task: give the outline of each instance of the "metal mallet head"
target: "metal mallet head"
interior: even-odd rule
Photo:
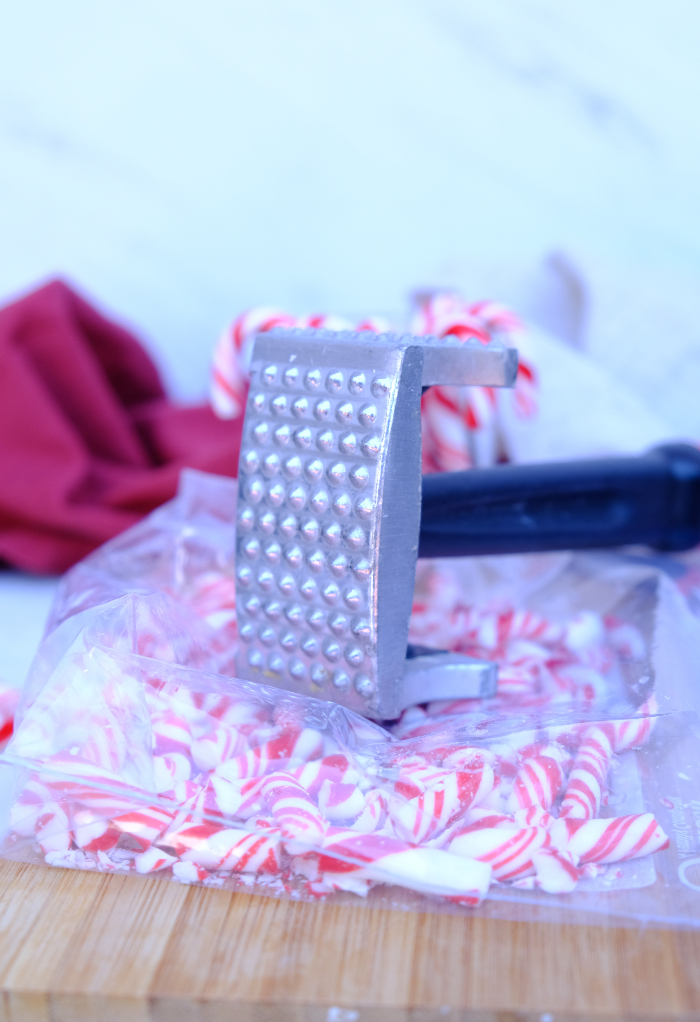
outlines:
[[[425,685],[432,668],[438,684],[424,698],[487,694],[495,678],[495,666],[463,658],[463,683],[471,669],[471,688],[455,684],[455,654],[438,680],[440,655],[406,660],[421,515],[421,430],[420,403],[422,388],[435,384],[513,386],[517,370],[517,352],[500,345],[402,334],[292,329],[259,334],[254,345],[239,469],[236,600],[240,640],[237,668],[238,676],[335,701],[376,719],[391,719],[416,700],[417,684]]]

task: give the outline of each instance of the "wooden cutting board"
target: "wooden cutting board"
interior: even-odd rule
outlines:
[[[700,1019],[700,933],[515,923],[357,907],[302,904],[146,879],[101,875],[0,861],[0,966],[3,1018],[17,1022],[190,1022],[288,1022],[506,1022],[564,1022],[568,1019]]]

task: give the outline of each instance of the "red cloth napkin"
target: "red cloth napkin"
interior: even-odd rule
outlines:
[[[236,475],[242,420],[222,423],[207,406],[178,407],[168,400],[156,367],[135,336],[107,319],[59,279],[0,310],[0,559],[19,568],[42,573],[60,572],[175,494],[180,468],[187,466],[226,475]]]

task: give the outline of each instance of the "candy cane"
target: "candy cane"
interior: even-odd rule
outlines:
[[[317,806],[306,791],[292,775],[283,771],[278,771],[266,777],[261,788],[262,794],[285,840],[314,846],[320,844],[327,829],[327,824]]]
[[[47,710],[31,719],[16,747],[51,750],[25,784],[9,815],[14,838],[35,838],[47,862],[80,869],[162,871],[185,883],[222,884],[224,874],[242,872],[269,877],[287,891],[291,874],[304,881],[306,894],[319,898],[341,889],[365,896],[375,883],[394,883],[471,905],[484,895],[491,873],[496,880],[559,895],[573,890],[580,876],[591,876],[600,864],[651,854],[668,846],[668,839],[651,814],[597,820],[612,757],[640,747],[650,739],[657,709],[653,696],[632,717],[589,724],[553,725],[488,741],[487,749],[454,740],[465,723],[473,727],[473,701],[445,700],[407,710],[392,735],[427,735],[419,741],[386,742],[379,757],[364,750],[344,753],[335,737],[302,725],[300,707],[222,691],[204,693],[164,683],[147,677],[144,692],[152,723],[154,776],[163,797],[155,807],[142,802],[141,764],[126,757],[126,737],[110,712],[102,712],[90,734],[84,710],[65,738],[64,723]],[[540,711],[562,699],[593,697],[610,660],[609,623],[589,614],[561,624],[529,612],[484,610],[464,604],[453,572],[441,568],[429,584],[440,587],[422,602],[414,619],[433,638],[443,636],[463,650],[493,657],[519,677],[519,706]],[[109,675],[102,689],[103,706],[122,705],[118,672]],[[574,758],[558,821],[550,813]],[[499,695],[491,703],[495,717],[512,709],[514,702]],[[201,608],[216,616],[216,598]]]
[[[159,793],[171,790],[174,784],[181,781],[189,780],[192,774],[192,763],[189,757],[175,752],[167,755],[153,756],[154,789]]]
[[[492,869],[485,863],[464,859],[434,848],[419,848],[405,842],[374,834],[359,834],[351,830],[329,828],[319,860],[319,869],[328,876],[357,871],[360,877],[392,883],[397,883],[414,890],[441,895],[464,904],[474,905],[479,903],[488,889]]]
[[[535,826],[550,830],[556,819],[539,805],[535,804],[525,808],[517,810],[513,813],[513,819],[516,824],[523,827],[530,827]]]
[[[559,817],[588,820],[598,815],[609,766],[613,754],[609,736],[601,726],[592,726],[586,730],[570,774]]]
[[[497,406],[496,394],[492,388],[472,387],[467,393],[440,387],[433,388],[423,397],[422,410],[424,421],[424,472],[456,470],[469,467],[471,460],[466,435],[466,431],[482,429],[493,420]],[[466,304],[457,294],[439,293],[422,299],[412,325],[413,332],[420,334],[434,334],[440,337],[457,337],[465,341],[476,340],[487,344],[495,334],[514,335],[522,331],[522,325],[513,314],[492,303]],[[516,412],[522,416],[530,416],[535,410],[536,379],[533,367],[521,356],[514,398]]]
[[[503,828],[488,828],[468,829],[458,834],[453,838],[448,847],[451,853],[485,862],[492,866],[494,877],[499,880],[514,880],[536,873],[532,855],[541,848],[550,844],[550,835],[544,828],[532,827],[514,831]]]
[[[516,822],[513,816],[501,812],[491,807],[476,806],[469,810],[462,819],[459,833],[480,829],[491,829],[496,828],[512,830],[519,830],[531,824]]]
[[[211,627],[220,628],[235,621],[235,582],[233,576],[216,571],[210,571],[202,574],[195,579],[195,591],[186,598],[189,605],[199,617],[203,618]]]
[[[565,628],[561,625],[551,621],[534,611],[513,609],[499,615],[498,622],[498,630],[504,644],[515,639],[528,639],[534,641],[539,641],[550,646],[562,641],[565,634]]]
[[[247,386],[247,372],[253,339],[257,333],[266,332],[279,326],[288,327],[296,325],[295,318],[276,310],[262,308],[249,311],[239,316],[229,328],[223,332],[214,351],[210,397],[213,409],[221,419],[234,419],[242,414]]]
[[[293,775],[312,797],[317,800],[321,787],[326,781],[334,783],[355,785],[359,780],[359,773],[343,753],[326,756],[320,759],[312,760],[291,771]]]
[[[87,852],[108,851],[116,846],[121,836],[121,832],[111,821],[97,816],[89,810],[83,809],[73,814],[72,823],[72,831],[77,847]]]
[[[645,744],[649,739],[656,721],[655,715],[658,711],[658,705],[653,692],[638,711],[634,718],[612,722],[613,737],[612,742],[615,753],[620,753],[629,749],[638,748]]]
[[[264,832],[222,827],[215,824],[194,823],[167,834],[160,840],[163,846],[170,849],[184,862],[190,862],[203,869],[230,872],[277,873],[280,868],[280,833],[270,829]]]
[[[544,809],[550,809],[564,783],[567,769],[571,766],[571,759],[560,746],[549,744],[536,755],[525,760],[517,774],[512,791],[507,802],[507,809],[511,812],[532,806],[538,806]]]
[[[612,863],[645,856],[669,847],[669,839],[650,812],[618,818],[581,821],[569,819],[560,819],[550,828],[553,842],[574,855],[582,865],[588,863]]]
[[[192,741],[192,730],[188,721],[174,713],[170,712],[152,723],[153,749],[155,755],[160,756],[176,753],[189,757],[191,753]]]
[[[274,309],[260,308],[243,313],[222,334],[216,346],[213,357],[210,399],[214,411],[220,418],[227,419],[237,418],[242,414],[248,380],[248,367],[254,338],[257,334],[267,332],[278,327],[291,327],[338,330],[353,329],[353,323],[338,316],[319,315],[297,318]],[[385,320],[378,318],[362,320],[355,329],[381,332],[390,326]]]
[[[241,781],[230,781],[214,773],[208,778],[206,783],[199,791],[195,799],[191,803],[192,812],[201,814],[209,819],[240,819],[245,820],[258,815],[262,807],[262,778],[253,778]]]
[[[172,822],[176,815],[175,811],[168,810],[160,806],[139,807],[134,807],[132,811],[115,816],[110,820],[109,829],[113,828],[118,834],[127,834],[138,844],[143,851],[148,850],[153,843],[166,829]]]
[[[482,429],[493,421],[497,413],[498,401],[494,388],[482,387],[462,388],[436,387],[424,394],[422,403],[424,471],[457,470],[471,466],[468,436],[470,431]],[[338,316],[317,315],[298,318],[270,309],[256,309],[243,314],[222,335],[214,351],[210,397],[213,409],[222,418],[237,418],[242,414],[248,379],[247,370],[252,342],[256,334],[279,326],[304,328],[342,330],[352,328],[353,324]],[[422,301],[412,324],[412,332],[489,343],[496,336],[516,337],[523,332],[522,324],[511,312],[491,302],[466,303],[456,294],[443,293],[429,296]],[[531,416],[536,409],[536,377],[533,367],[521,355],[513,400],[517,415]],[[391,325],[376,316],[354,325],[357,330],[385,331]]]
[[[203,881],[211,876],[210,872],[194,863],[189,861],[175,861],[172,866],[173,875],[182,883],[189,884]]]
[[[365,808],[365,798],[359,787],[353,784],[336,783],[326,779],[322,783],[318,796],[318,806],[325,819],[334,822],[355,820]]]
[[[20,690],[11,687],[0,685],[0,742],[3,742],[10,738],[13,732],[14,720],[15,713],[20,697]]]
[[[30,776],[16,801],[10,809],[9,822],[9,830],[25,838],[34,835],[37,825],[37,821],[45,806],[53,801],[53,796],[49,788],[35,777]]]
[[[67,851],[71,848],[72,838],[69,819],[65,807],[55,802],[49,802],[44,805],[36,820],[36,838],[41,848],[44,853]]]
[[[543,847],[533,854],[533,863],[535,870],[535,885],[547,893],[555,894],[570,893],[575,889],[582,872],[576,865],[576,858],[566,851],[561,851],[554,847]]]
[[[386,797],[376,789],[372,789],[365,797],[365,806],[357,819],[351,824],[350,829],[363,833],[372,833],[382,829],[387,819],[388,811],[388,803]]]
[[[135,856],[134,863],[134,867],[138,873],[145,874],[158,871],[173,865],[176,861],[175,857],[155,847],[151,847],[146,851]]]
[[[433,788],[401,805],[390,803],[389,811],[398,833],[414,843],[420,843],[437,835],[492,790],[494,781],[492,768],[486,762],[479,771],[449,773],[438,787]]]
[[[243,754],[217,767],[217,773],[229,780],[235,780],[263,776],[270,769],[275,770],[281,767],[294,765],[315,759],[323,752],[323,736],[313,728],[305,728],[297,731],[291,730],[284,732],[276,738]]]
[[[450,776],[450,771],[429,762],[421,755],[403,759],[398,765],[399,771],[399,777],[393,784],[393,790],[399,795],[406,799],[412,799],[441,784]]]
[[[248,744],[244,737],[235,729],[220,727],[197,739],[192,745],[191,754],[194,764],[201,770],[207,772],[214,770],[232,758],[246,752]]]

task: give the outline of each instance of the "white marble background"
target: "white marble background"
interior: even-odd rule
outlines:
[[[0,301],[58,272],[142,331],[176,394],[187,401],[204,396],[210,348],[224,323],[244,307],[260,302],[306,311],[403,313],[412,287],[457,283],[471,296],[502,299],[597,364],[595,370],[627,396],[617,408],[619,423],[647,413],[646,425],[621,444],[630,448],[662,435],[700,436],[700,62],[697,56],[700,8],[694,0],[592,0],[574,5],[548,0],[359,0],[351,4],[328,0],[198,0],[123,0],[118,5],[83,1],[0,3]],[[19,682],[38,632],[51,582],[34,590],[25,579],[5,577],[0,588],[0,675]]]

